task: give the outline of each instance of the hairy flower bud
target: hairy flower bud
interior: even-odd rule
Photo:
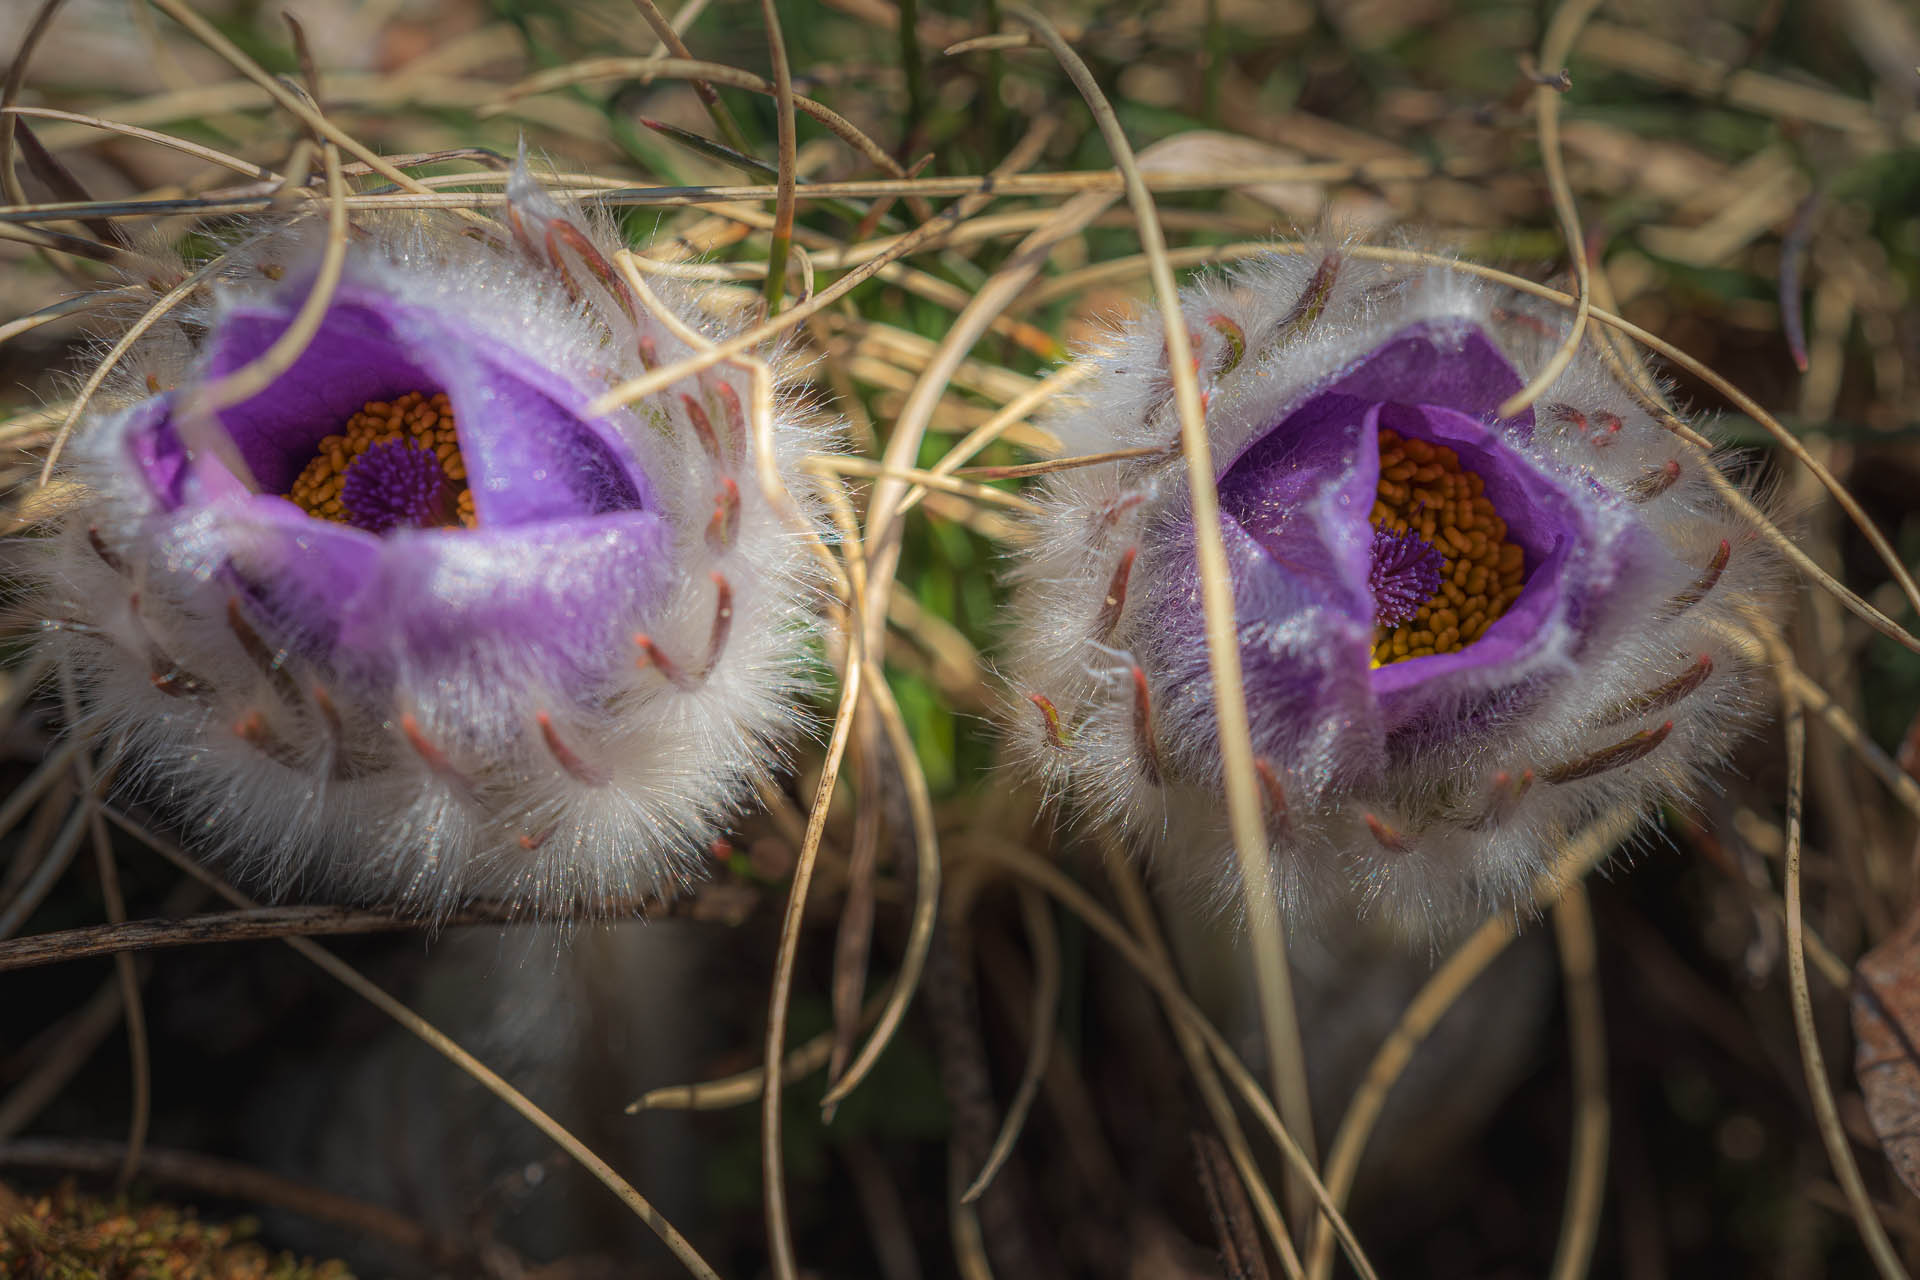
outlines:
[[[318,285],[323,240],[312,219],[268,229],[235,246],[217,284],[133,348],[119,383],[101,394],[75,442],[66,473],[86,494],[29,553],[41,581],[44,642],[97,738],[124,747],[127,773],[220,854],[278,893],[313,887],[436,913],[485,895],[549,916],[591,911],[668,890],[696,875],[710,839],[796,727],[817,587],[798,509],[762,489],[758,470],[765,440],[780,475],[832,436],[789,398],[757,399],[750,367],[724,363],[603,416],[588,407],[607,387],[693,353],[687,338],[728,336],[684,294],[659,302],[614,270],[612,239],[549,196],[519,168],[501,227],[429,215],[357,222],[313,333],[262,388],[229,404],[231,375],[262,367]]]
[[[1461,272],[1388,266],[1332,251],[1317,260],[1278,255],[1184,295],[1215,464],[1248,711],[1278,884],[1295,919],[1354,901],[1421,929],[1522,899],[1572,826],[1605,809],[1683,796],[1726,753],[1750,701],[1750,660],[1734,638],[1742,610],[1771,606],[1774,561],[1719,498],[1703,464],[1611,374],[1592,340],[1533,407],[1502,421],[1497,410],[1550,355],[1565,324],[1558,314]],[[1180,884],[1226,904],[1236,886],[1190,508],[1161,328],[1145,319],[1115,335],[1081,399],[1046,422],[1072,456],[1159,447],[1153,455],[1049,474],[1019,578],[1007,667],[1024,703],[1014,719],[1023,759],[1094,818],[1119,826]]]

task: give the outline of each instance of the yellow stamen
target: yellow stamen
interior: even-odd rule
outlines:
[[[1463,468],[1455,450],[1383,429],[1379,431],[1380,478],[1369,522],[1398,534],[1412,528],[1444,556],[1441,589],[1410,620],[1394,628],[1376,627],[1372,663],[1375,668],[1410,658],[1454,652],[1480,639],[1487,627],[1504,614],[1521,592],[1525,576],[1524,549],[1506,539],[1507,527],[1484,492],[1483,478]]]
[[[451,405],[444,393],[409,392],[390,402],[371,401],[349,418],[339,434],[325,436],[316,447],[315,454],[284,496],[314,517],[340,523],[351,523],[339,497],[346,473],[363,454],[378,444],[402,440],[434,452],[455,495],[455,513],[462,526],[475,528],[477,518],[457,437]]]

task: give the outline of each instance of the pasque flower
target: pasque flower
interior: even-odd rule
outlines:
[[[1497,413],[1564,334],[1565,316],[1460,272],[1390,266],[1333,251],[1316,258],[1276,256],[1183,296],[1206,407],[1252,732],[1278,883],[1297,920],[1335,905],[1373,909],[1425,929],[1521,898],[1575,824],[1605,808],[1682,797],[1725,753],[1744,716],[1752,670],[1733,637],[1742,610],[1771,607],[1772,560],[1717,495],[1706,468],[1612,373],[1592,341],[1532,407],[1504,420]],[[1236,884],[1189,507],[1161,328],[1142,320],[1113,335],[1082,398],[1048,423],[1072,456],[1157,448],[1151,455],[1050,474],[1019,575],[1008,655],[1022,758],[1096,819],[1116,824],[1180,885],[1228,902]]]
[[[689,296],[639,293],[611,266],[611,236],[552,199],[520,168],[500,225],[423,216],[359,221],[312,335],[262,389],[229,405],[221,393],[282,340],[316,286],[323,238],[311,220],[259,230],[233,247],[219,283],[137,345],[77,436],[68,473],[87,494],[32,551],[39,559],[44,640],[98,739],[124,751],[123,773],[188,825],[202,843],[279,892],[312,888],[435,912],[484,895],[563,915],[665,890],[695,874],[710,838],[796,726],[815,592],[798,506],[784,518],[756,476],[767,439],[778,471],[831,440],[821,423],[786,396],[772,405],[770,430],[755,432],[752,378],[726,363],[603,416],[587,408],[608,387],[692,350],[655,308],[674,307],[680,334],[727,335]]]

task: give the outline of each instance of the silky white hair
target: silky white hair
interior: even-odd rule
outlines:
[[[114,747],[119,780],[181,823],[194,846],[274,897],[334,895],[436,916],[483,897],[539,917],[591,916],[682,888],[700,876],[712,842],[760,783],[784,766],[816,674],[821,577],[813,540],[825,530],[817,489],[797,465],[807,453],[842,447],[838,430],[794,389],[786,352],[748,353],[782,373],[771,407],[771,459],[748,426],[756,410],[754,379],[742,361],[725,362],[606,416],[639,463],[666,529],[664,587],[631,626],[653,645],[610,656],[586,687],[510,637],[473,636],[456,659],[421,663],[402,634],[373,638],[369,652],[325,653],[311,636],[271,633],[239,602],[226,567],[244,559],[256,527],[229,503],[162,511],[134,471],[125,443],[136,406],[159,389],[193,386],[225,313],[312,269],[322,239],[312,219],[241,225],[214,285],[154,325],[95,397],[59,475],[84,493],[47,529],[16,544],[48,655],[81,714],[73,730]],[[718,342],[739,332],[690,288],[657,286],[671,325],[605,268],[620,244],[611,226],[551,197],[521,161],[511,181],[505,220],[481,229],[445,213],[357,218],[348,233],[347,278],[409,307],[430,309],[592,393],[693,353],[676,326]],[[449,591],[546,573],[544,565],[448,532]]]
[[[1575,626],[1564,605],[1515,664],[1492,673],[1444,721],[1492,706],[1484,728],[1382,738],[1375,697],[1352,679],[1285,734],[1285,754],[1262,759],[1273,867],[1288,917],[1307,927],[1330,912],[1377,912],[1421,935],[1530,900],[1533,883],[1581,824],[1624,805],[1644,815],[1698,787],[1753,716],[1756,660],[1742,617],[1780,604],[1778,560],[1720,493],[1699,454],[1683,445],[1614,374],[1593,335],[1537,402],[1531,439],[1504,438],[1523,462],[1581,508],[1591,558],[1634,544],[1633,570],[1612,569],[1603,601]],[[1044,478],[1013,573],[1016,587],[1003,657],[1015,767],[1036,773],[1086,821],[1111,826],[1157,867],[1168,887],[1226,910],[1238,901],[1238,871],[1226,820],[1211,678],[1198,627],[1171,637],[1155,620],[1199,613],[1188,491],[1158,314],[1117,327],[1089,358],[1098,371],[1044,421],[1068,457],[1154,447],[1159,455],[1054,472]],[[1509,288],[1439,265],[1404,266],[1323,248],[1317,253],[1272,255],[1183,291],[1216,466],[1224,468],[1305,400],[1397,333],[1422,322],[1439,335],[1477,331],[1492,339],[1520,376],[1543,365],[1564,333],[1565,315]],[[1262,617],[1236,583],[1241,650],[1309,668],[1341,619],[1313,604]],[[1251,692],[1248,707],[1258,734],[1264,710]]]

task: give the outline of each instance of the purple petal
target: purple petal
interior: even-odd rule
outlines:
[[[389,295],[373,281],[342,280],[309,344],[268,389],[221,412],[220,423],[266,493],[250,495],[208,451],[189,448],[174,417],[176,396],[156,396],[130,410],[124,438],[136,470],[163,511],[185,514],[219,500],[227,573],[294,645],[328,666],[384,681],[402,667],[430,670],[473,659],[482,646],[506,646],[538,657],[557,680],[589,680],[625,655],[626,636],[664,596],[671,564],[670,538],[645,475],[615,426],[582,413],[596,386],[585,375],[575,380],[448,314]],[[370,401],[389,401],[409,391],[444,392],[450,401],[479,525],[475,530],[410,528],[403,519],[383,535],[314,518],[280,497],[326,438]],[[201,379],[217,380],[262,355],[289,326],[309,286],[301,283],[226,310],[216,321]]]
[[[1223,471],[1218,488],[1233,568],[1250,710],[1262,751],[1297,751],[1328,722],[1388,732],[1450,710],[1456,716],[1538,649],[1544,627],[1570,613],[1562,578],[1584,528],[1577,505],[1514,448],[1532,434],[1532,410],[1504,423],[1493,419],[1499,405],[1524,383],[1489,337],[1466,322],[1432,322],[1405,328],[1322,385],[1247,446]],[[1479,639],[1459,651],[1371,668],[1371,637],[1378,606],[1370,579],[1375,532],[1368,520],[1379,480],[1378,432],[1382,427],[1454,449],[1464,469],[1480,475],[1489,498],[1526,556],[1529,577],[1520,597]]]
[[[471,659],[483,643],[541,655],[556,679],[571,683],[594,678],[625,656],[627,639],[670,586],[660,567],[668,562],[669,530],[658,514],[626,512],[491,530],[400,530],[385,537],[308,516],[283,499],[259,497],[229,526],[232,569],[262,610],[307,652],[321,653],[360,676],[384,681],[401,665],[430,672]]]
[[[1363,400],[1425,405],[1454,410],[1470,417],[1492,421],[1499,406],[1525,383],[1491,339],[1475,325],[1457,320],[1425,322],[1401,330],[1331,382],[1325,391]],[[1500,426],[1515,433],[1523,444],[1530,436],[1534,419],[1531,408]]]
[[[648,506],[651,494],[636,461],[612,425],[583,416],[591,390],[449,315],[395,299],[363,283],[341,282],[310,344],[268,390],[221,412],[221,422],[257,479],[269,492],[285,492],[325,436],[335,433],[368,401],[387,401],[409,391],[444,391],[452,406],[480,523],[497,526]],[[219,320],[205,376],[218,379],[262,355],[291,323],[305,286],[281,291],[270,300],[232,308]]]
[[[1371,619],[1374,604],[1368,586],[1372,530],[1366,523],[1379,479],[1378,406],[1341,394],[1328,392],[1288,416],[1229,468],[1219,483],[1221,512],[1239,524],[1266,555],[1310,598],[1338,606],[1355,617]]]

